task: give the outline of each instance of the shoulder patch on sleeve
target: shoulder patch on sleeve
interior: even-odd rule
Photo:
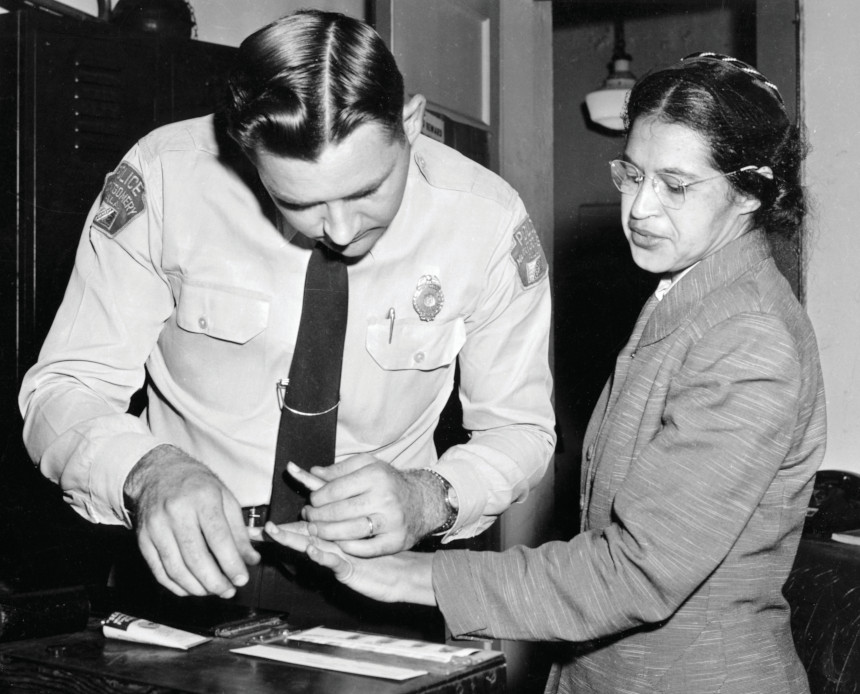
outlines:
[[[538,235],[531,219],[527,216],[513,232],[513,244],[511,252],[511,256],[516,266],[522,284],[526,288],[538,282],[547,274],[548,266]]]
[[[126,161],[122,161],[116,169],[106,177],[100,206],[93,219],[93,225],[110,237],[114,237],[136,217],[145,210],[145,189],[142,175]]]

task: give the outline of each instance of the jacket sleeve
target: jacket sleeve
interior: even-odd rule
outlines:
[[[459,355],[461,401],[464,427],[472,433],[468,442],[451,448],[442,455],[436,469],[449,480],[457,492],[460,506],[457,521],[443,541],[473,536],[488,528],[513,502],[522,502],[544,474],[555,447],[554,415],[551,401],[552,381],[548,359],[551,312],[549,283],[546,262],[532,223],[519,202],[490,258],[485,272],[486,284],[467,323],[467,340]]]
[[[93,522],[130,525],[123,503],[122,488],[128,472],[145,453],[161,443],[150,432],[144,420],[126,413],[132,396],[144,383],[145,363],[173,306],[172,292],[159,266],[161,243],[159,170],[146,164],[139,145],[133,148],[107,180],[88,217],[66,293],[35,365],[25,375],[18,400],[24,419],[24,443],[45,476],[60,485],[73,509]]]
[[[490,636],[504,639],[586,641],[668,619],[717,568],[736,543],[789,454],[799,410],[800,361],[788,331],[778,319],[760,315],[740,315],[718,324],[693,345],[670,385],[659,431],[641,447],[613,501],[613,523],[581,533],[568,542],[552,542],[535,549],[516,547],[502,553],[439,552],[433,562],[433,582],[438,602],[454,635]],[[772,519],[773,537],[761,543],[766,548],[802,519]],[[611,466],[614,461],[602,460],[597,464]]]

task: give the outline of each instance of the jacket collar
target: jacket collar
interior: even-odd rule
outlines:
[[[771,257],[770,246],[763,232],[759,230],[752,230],[702,260],[674,286],[656,306],[643,332],[639,346],[644,346],[663,339],[676,329],[699,305],[707,295],[719,288],[730,284],[752,267]]]

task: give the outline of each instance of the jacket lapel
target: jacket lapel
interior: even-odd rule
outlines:
[[[722,286],[730,284],[746,271],[771,256],[770,247],[763,233],[754,229],[701,261],[668,292],[654,310],[633,351],[662,340],[673,332],[695,311],[706,296]]]
[[[591,418],[585,438],[586,452],[581,482],[582,502],[587,509],[591,503],[591,494],[598,461],[602,460],[607,441],[604,425],[610,420],[639,349],[656,343],[670,335],[695,313],[704,299],[712,292],[731,283],[748,270],[771,256],[770,247],[763,233],[753,230],[701,261],[681,279],[659,302],[653,293],[642,309],[629,339],[617,357],[613,372]],[[582,531],[588,528],[588,513],[583,513],[581,521]]]

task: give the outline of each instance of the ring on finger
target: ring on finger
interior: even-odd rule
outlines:
[[[374,537],[375,533],[374,523],[373,522],[372,517],[368,515],[366,518],[368,525],[368,530],[366,538],[370,538]]]

